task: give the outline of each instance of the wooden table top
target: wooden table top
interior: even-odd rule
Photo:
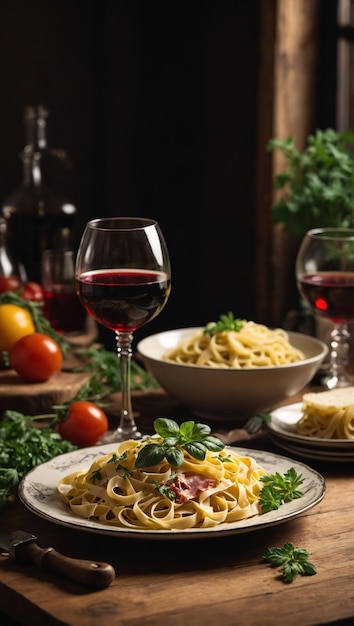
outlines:
[[[52,546],[69,556],[109,562],[116,569],[116,579],[107,589],[94,591],[56,575],[42,572],[34,565],[22,565],[0,556],[0,610],[20,624],[90,626],[118,624],[125,626],[216,626],[285,626],[310,626],[322,624],[354,624],[354,464],[305,461],[324,476],[326,483],[326,495],[320,503],[300,516],[281,524],[244,534],[191,541],[142,541],[88,533],[57,525],[36,516],[18,502],[9,510],[0,515],[0,525],[3,530],[25,529],[35,534],[41,546]],[[308,550],[311,562],[316,566],[317,575],[299,577],[292,583],[284,584],[278,572],[260,559],[267,547],[280,546],[288,542]],[[188,416],[163,394],[154,392],[134,398],[141,414],[141,429],[151,423],[151,417],[166,416],[184,418]],[[274,451],[284,455],[263,433],[255,438],[237,442],[237,446]]]

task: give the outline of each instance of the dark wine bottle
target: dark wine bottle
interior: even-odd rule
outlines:
[[[20,156],[23,167],[23,178],[22,183],[16,191],[6,198],[2,206],[2,214],[7,222],[11,250],[14,258],[24,266],[28,279],[41,283],[41,262],[43,251],[50,248],[64,249],[71,246],[69,235],[72,231],[77,208],[70,200],[53,189],[47,181],[48,173],[53,166],[55,159],[64,159],[65,152],[49,150],[46,139],[46,123],[47,111],[42,107],[27,107],[25,115],[25,123],[27,144]]]

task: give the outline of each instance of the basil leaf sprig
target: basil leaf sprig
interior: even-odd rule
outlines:
[[[265,485],[260,492],[259,497],[259,504],[261,507],[263,513],[278,509],[283,503],[302,497],[303,493],[298,488],[303,482],[303,478],[292,466],[283,476],[278,472],[260,477],[260,481],[264,482]]]
[[[272,567],[281,567],[281,572],[284,582],[289,583],[293,582],[298,575],[315,575],[317,572],[315,567],[308,559],[309,553],[306,549],[294,547],[293,543],[286,543],[281,547],[273,547],[267,548],[262,557],[262,559],[268,561]]]
[[[215,334],[220,333],[226,331],[232,331],[239,332],[242,328],[244,324],[243,320],[235,318],[232,312],[228,312],[228,314],[221,314],[219,320],[215,323],[213,322],[207,325],[204,330],[204,334],[208,334],[213,337]]]
[[[179,426],[177,422],[168,418],[159,418],[154,421],[153,425],[156,432],[159,436],[156,440],[146,444],[138,453],[135,463],[135,467],[140,468],[151,467],[166,459],[169,464],[174,467],[180,467],[184,460],[183,449],[192,457],[202,461],[205,459],[207,451],[219,452],[225,447],[223,442],[219,439],[210,435],[211,430],[209,426],[191,421],[184,422]]]

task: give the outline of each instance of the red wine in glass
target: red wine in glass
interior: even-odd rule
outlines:
[[[90,271],[82,274],[77,281],[77,288],[82,304],[90,315],[97,321],[106,327],[118,332],[132,332],[144,325],[158,315],[165,304],[170,290],[170,278],[163,272],[134,269],[135,270],[118,269],[109,271],[103,270]]]
[[[44,290],[44,313],[47,318],[55,330],[60,333],[69,334],[77,334],[82,333],[85,326],[86,311],[80,302],[76,293],[71,289],[66,291],[64,286],[59,286],[51,291]]]
[[[316,272],[318,273],[300,275],[298,279],[301,292],[315,313],[332,321],[338,323],[344,323],[348,322],[354,318],[354,273],[346,272]]]
[[[345,369],[349,359],[350,340],[349,322],[354,319],[354,229],[330,227],[313,229],[307,232],[301,244],[296,261],[296,277],[299,290],[303,298],[311,308],[315,314],[332,322],[333,326],[330,335],[330,343],[328,373],[321,381],[324,386],[329,389],[354,385],[354,382]]]
[[[134,217],[111,217],[92,220],[87,224],[81,240],[76,260],[75,275],[76,291],[85,310],[99,323],[115,332],[121,377],[121,410],[119,427],[112,433],[105,434],[104,440],[113,442],[128,439],[139,439],[141,435],[137,428],[132,410],[131,400],[130,369],[133,335],[134,331],[148,323],[160,313],[168,299],[171,287],[171,274],[169,257],[167,247],[158,223],[154,219]]]

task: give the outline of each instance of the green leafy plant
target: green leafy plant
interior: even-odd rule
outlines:
[[[283,190],[284,194],[272,207],[273,221],[284,225],[286,229],[299,238],[303,237],[309,229],[319,227],[349,227],[354,225],[354,131],[339,133],[332,129],[326,130],[317,130],[314,135],[309,135],[305,149],[301,152],[296,148],[294,138],[290,137],[283,140],[277,139],[270,140],[267,147],[269,151],[277,149],[281,151],[286,161],[286,169],[275,176],[274,187],[278,190]]]
[[[219,319],[217,323],[212,322],[206,326],[203,332],[212,336],[218,333],[226,331],[232,331],[239,332],[242,328],[244,324],[243,320],[235,318],[232,312],[227,313],[229,314],[222,314]]]
[[[4,414],[0,424],[0,511],[6,508],[17,493],[19,482],[30,469],[58,455],[76,449],[71,443],[63,439],[48,426],[37,428],[35,424],[35,419],[18,412],[8,410]]]
[[[218,452],[225,447],[223,442],[219,439],[210,435],[211,430],[208,425],[196,423],[192,421],[183,422],[180,426],[175,421],[167,418],[159,418],[154,421],[153,425],[156,432],[160,437],[144,446],[138,454],[135,464],[137,468],[151,467],[162,461],[165,457],[170,466],[178,467],[182,464],[184,459],[183,450],[198,460],[204,460],[206,455],[207,450]]]
[[[297,488],[303,483],[303,479],[302,475],[299,475],[294,468],[290,468],[283,476],[278,472],[260,477],[260,480],[266,484],[259,493],[259,504],[261,507],[263,513],[278,509],[283,503],[302,497],[303,493]]]
[[[267,548],[261,559],[268,561],[273,567],[281,567],[281,573],[284,582],[289,583],[293,582],[298,575],[313,575],[317,573],[315,566],[310,562],[308,560],[309,554],[307,550],[294,547],[292,543],[285,543],[282,548],[276,547]]]

